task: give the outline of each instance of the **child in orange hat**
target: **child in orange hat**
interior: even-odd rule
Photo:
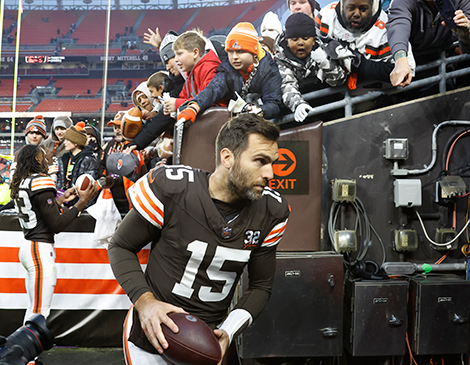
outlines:
[[[195,97],[189,104],[178,116],[177,120],[194,121],[198,113],[205,110],[218,100],[223,99],[228,102],[229,108],[233,113],[250,112],[261,115],[268,119],[273,118],[279,114],[281,103],[281,77],[277,65],[269,54],[268,56],[258,41],[258,34],[251,23],[243,22],[237,24],[228,34],[225,45],[225,49],[228,54],[228,60],[224,60],[219,67],[215,76],[209,85]]]

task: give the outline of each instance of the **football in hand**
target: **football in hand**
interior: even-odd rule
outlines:
[[[221,349],[218,340],[214,334],[212,329],[204,322],[195,316],[185,313],[170,313],[169,316],[178,327],[180,332],[175,333],[164,324],[162,326],[163,333],[169,345],[167,349],[163,352],[163,356],[169,361],[176,365],[215,365],[219,363],[221,359]]]
[[[80,196],[82,192],[87,189],[90,184],[94,184],[95,180],[92,175],[88,174],[81,174],[77,179],[75,183],[75,189]]]

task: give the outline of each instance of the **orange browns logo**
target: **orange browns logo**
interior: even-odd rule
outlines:
[[[155,180],[155,178],[153,176],[154,169],[152,169],[149,174],[149,177],[148,177],[150,185],[151,183],[152,185]]]
[[[273,171],[276,176],[283,177],[290,175],[295,169],[297,165],[297,160],[295,154],[290,150],[282,147],[278,149],[279,156],[279,160],[273,165]]]
[[[119,159],[117,162],[117,168],[119,171],[122,167],[122,159]]]

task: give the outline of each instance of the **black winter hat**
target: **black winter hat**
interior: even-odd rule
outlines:
[[[294,13],[287,18],[285,25],[285,36],[287,39],[291,38],[312,37],[316,37],[316,32],[315,23],[314,19],[303,13]]]

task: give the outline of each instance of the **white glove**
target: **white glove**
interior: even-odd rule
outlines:
[[[294,118],[296,122],[303,122],[308,115],[309,112],[313,110],[313,109],[309,104],[305,103],[300,103],[296,108],[294,114]]]
[[[235,100],[230,100],[228,106],[228,111],[236,114],[237,113],[241,113],[244,109],[247,104],[235,90],[235,92],[237,99]]]

